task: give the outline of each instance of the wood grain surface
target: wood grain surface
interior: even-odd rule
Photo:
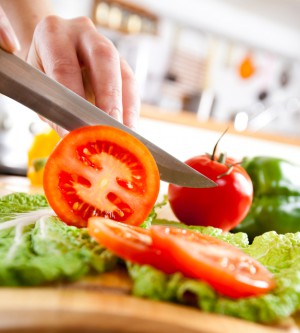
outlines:
[[[295,332],[296,328],[295,323],[292,319],[285,320],[281,325],[273,326],[266,326],[230,317],[205,313],[194,308],[173,304],[137,298],[130,295],[131,282],[124,272],[118,272],[104,273],[96,278],[90,277],[73,284],[30,288],[0,288],[0,332],[90,332],[130,332],[152,333],[156,332],[165,333],[222,333],[226,332],[241,333],[276,333]]]
[[[191,307],[133,297],[131,293],[131,281],[125,271],[120,270],[95,276],[89,276],[74,283],[53,285],[44,287],[12,288],[0,288],[0,333],[14,333],[18,332],[31,333],[60,333],[95,332],[112,333],[116,332],[141,333],[237,333],[275,333],[300,332],[300,315],[290,318],[275,326],[267,326],[249,322],[231,317],[206,313]],[[0,176],[0,196],[6,194],[17,191],[30,192],[40,192],[41,189],[30,187],[26,178]]]

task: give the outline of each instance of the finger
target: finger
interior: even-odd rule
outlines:
[[[37,27],[34,36],[33,46],[30,49],[28,57],[28,62],[44,71],[49,76],[81,96],[85,97],[82,77],[81,68],[76,52],[76,48],[73,40],[68,33],[68,30],[64,30],[66,21],[59,18],[50,16],[43,20]],[[61,31],[65,31],[65,33],[61,33]]]
[[[46,121],[54,131],[56,131],[58,135],[62,138],[67,134],[69,133],[68,131],[63,128],[52,122]]]
[[[121,65],[122,85],[122,89],[123,111],[123,123],[127,126],[133,129],[137,127],[137,123],[139,115],[140,107],[140,100],[136,82],[134,76],[134,74],[127,62],[123,59],[121,59]]]
[[[20,49],[20,44],[15,34],[13,29],[8,20],[2,8],[0,6],[0,46],[4,49],[9,52],[13,52],[21,50]]]
[[[39,118],[50,126],[61,138],[65,136],[65,135],[69,133],[69,131],[67,131],[67,130],[52,122],[42,116],[39,115]]]
[[[95,104],[100,108],[116,119],[122,122],[122,81],[119,55],[112,43],[94,29],[82,34],[79,42],[77,51],[83,64],[87,71],[91,85],[95,98]]]

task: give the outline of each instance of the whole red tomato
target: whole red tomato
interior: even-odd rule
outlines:
[[[221,158],[217,160],[209,155],[199,155],[184,162],[217,183],[218,186],[211,188],[188,188],[170,184],[168,191],[168,197],[171,208],[178,219],[182,222],[188,225],[192,225],[211,226],[223,229],[225,231],[231,230],[242,221],[248,212],[252,202],[253,194],[253,187],[251,179],[245,170],[232,159],[227,158],[223,163]]]

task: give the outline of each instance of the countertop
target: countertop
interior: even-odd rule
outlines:
[[[300,146],[300,137],[292,137],[286,136],[279,134],[275,134],[262,131],[256,132],[249,130],[242,131],[238,131],[234,129],[232,123],[228,122],[223,122],[211,120],[204,121],[198,118],[196,113],[191,112],[187,111],[174,111],[165,109],[152,105],[147,104],[143,104],[141,108],[141,115],[143,118],[160,121],[166,122],[170,124],[174,124],[207,130],[219,132],[223,132],[227,128],[229,128],[228,133],[230,133],[239,136],[269,141],[276,143],[277,142],[291,145]]]
[[[149,140],[180,160],[185,161],[190,158],[199,155],[207,153],[212,153],[215,145],[229,124],[223,124],[212,122],[201,122],[197,120],[195,114],[184,112],[177,114],[151,106],[143,105],[141,111],[141,115],[137,129],[138,133],[142,135]],[[218,153],[224,153],[237,160],[241,160],[245,157],[262,156],[268,156],[284,158],[300,165],[300,139],[294,139],[262,133],[242,132],[238,132],[229,127],[227,133],[223,136],[218,145]],[[166,189],[166,184],[161,185]]]

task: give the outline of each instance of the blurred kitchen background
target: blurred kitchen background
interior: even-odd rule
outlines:
[[[52,0],[57,15],[68,18],[84,15],[88,16],[94,21],[98,30],[112,40],[122,55],[126,59],[133,69],[139,84],[140,93],[143,104],[154,106],[151,112],[170,114],[171,118],[186,113],[194,115],[195,121],[222,124],[231,124],[237,132],[248,131],[268,133],[291,138],[300,138],[300,0],[139,0]],[[42,124],[36,115],[4,97],[0,95],[0,165],[6,165],[18,172],[20,157],[25,154],[24,146],[29,144],[34,134],[41,130]],[[18,144],[18,151],[11,149],[11,142],[15,142],[16,134],[23,139]]]
[[[91,1],[91,6],[86,5],[86,15],[91,16],[101,32],[110,38],[135,71],[139,84],[142,101],[147,104],[156,105],[170,112],[190,111],[196,113],[199,120],[233,121],[238,130],[248,129],[281,132],[282,134],[300,136],[300,69],[300,24],[299,20],[300,4],[299,0],[243,0],[175,0],[107,1]],[[74,5],[87,1],[65,1],[66,9],[61,8],[64,1],[55,1],[60,8],[61,14],[69,12],[67,3]]]

